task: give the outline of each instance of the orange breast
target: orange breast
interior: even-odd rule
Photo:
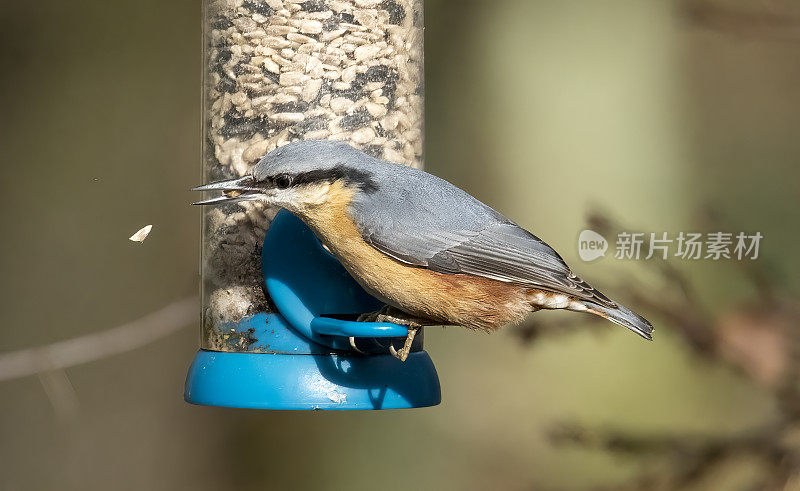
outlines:
[[[489,330],[520,320],[531,310],[528,287],[462,274],[451,275],[434,272],[425,268],[411,266],[396,260],[375,249],[364,241],[347,212],[347,207],[353,193],[336,182],[332,186],[325,203],[303,211],[301,217],[357,281],[369,292],[383,301],[413,315],[429,319],[437,323]]]

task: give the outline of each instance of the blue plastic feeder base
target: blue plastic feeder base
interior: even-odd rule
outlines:
[[[255,314],[236,321],[215,326],[230,339],[246,341],[246,345],[223,346],[223,351],[200,350],[191,365],[186,381],[184,398],[188,403],[228,407],[288,410],[366,410],[428,407],[441,403],[440,385],[435,368],[428,354],[422,350],[422,333],[418,334],[409,356],[404,363],[389,354],[389,342],[402,344],[409,331],[406,327],[384,322],[358,322],[346,319],[382,308],[382,303],[364,291],[333,256],[323,248],[313,233],[294,215],[282,209],[271,223],[265,238],[262,255],[262,266],[266,288],[276,307],[276,312]],[[364,349],[351,349],[350,336]]]
[[[389,355],[358,356],[327,354],[296,354],[238,353],[200,350],[193,361],[186,381],[184,397],[187,402],[195,404],[243,408],[287,410],[365,410],[411,408],[434,406],[441,402],[440,386],[432,361],[425,351],[412,353],[404,363]]]

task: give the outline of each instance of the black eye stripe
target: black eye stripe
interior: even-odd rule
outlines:
[[[378,189],[377,184],[369,172],[350,168],[343,165],[339,165],[332,168],[320,170],[314,170],[293,175],[283,174],[267,177],[266,180],[276,187],[283,189],[293,186],[323,182],[327,182],[331,183],[337,180],[343,180],[349,184],[358,185],[364,191],[370,193]]]

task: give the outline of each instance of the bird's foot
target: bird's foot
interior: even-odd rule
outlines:
[[[379,320],[379,318],[384,318],[391,317],[395,314],[400,311],[388,305],[384,305],[382,308],[376,311],[362,314],[357,318],[357,322],[393,322],[391,321]]]
[[[405,361],[410,353],[414,339],[417,333],[424,324],[419,320],[393,307],[386,305],[381,309],[374,312],[363,314],[358,318],[358,322],[385,322],[397,324],[407,327],[408,333],[402,348],[398,350],[390,343],[389,350],[392,355],[402,361]],[[353,337],[350,340],[351,346],[355,345]]]
[[[406,360],[410,352],[415,336],[422,326],[418,325],[413,326],[407,326],[408,330],[408,333],[403,346],[400,350],[396,350],[394,346],[390,344],[389,349],[391,354],[398,359],[403,362]]]

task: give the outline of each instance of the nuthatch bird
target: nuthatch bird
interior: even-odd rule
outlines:
[[[403,361],[408,354],[415,334],[422,325],[455,325],[488,331],[522,320],[528,313],[542,309],[561,309],[592,313],[630,329],[649,341],[654,328],[646,319],[606,297],[572,272],[557,252],[537,237],[451,183],[417,169],[379,160],[341,141],[315,140],[291,143],[270,152],[258,162],[250,175],[194,188],[199,191],[221,190],[224,195],[195,204],[212,204],[256,200],[287,209],[301,219],[365,290],[388,306],[378,312],[362,316],[361,320],[388,321],[406,325],[410,331],[403,348],[392,353]]]

